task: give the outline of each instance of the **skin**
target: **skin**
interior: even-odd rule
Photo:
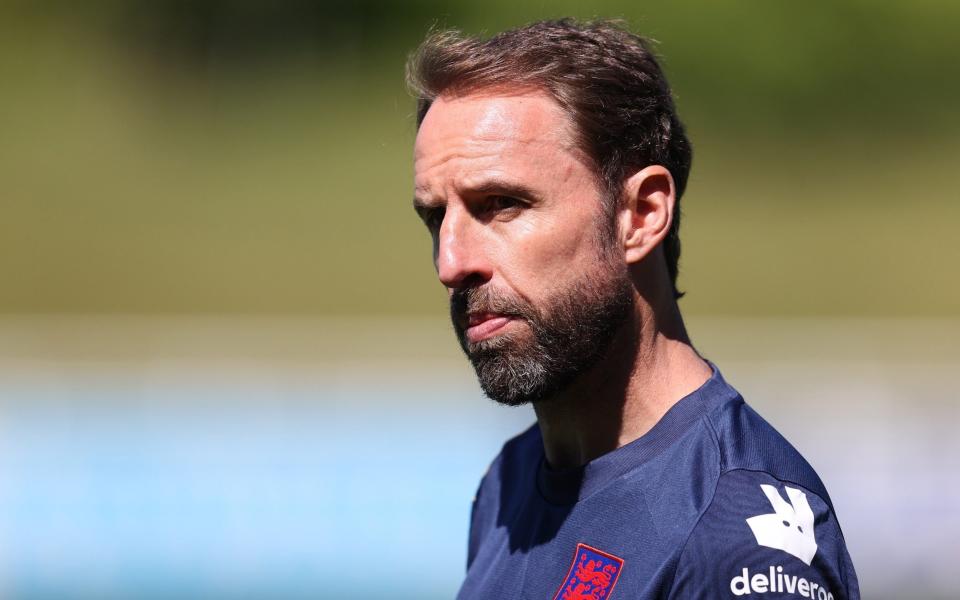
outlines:
[[[572,125],[556,101],[540,91],[487,90],[458,96],[441,96],[432,105],[418,131],[414,152],[415,186],[414,206],[432,236],[434,264],[440,281],[450,293],[467,287],[484,286],[515,295],[539,307],[544,299],[578,284],[578,274],[597,269],[599,261],[617,261],[608,267],[625,269],[632,283],[635,307],[602,361],[554,397],[534,404],[548,462],[554,468],[576,467],[634,440],[646,433],[677,401],[702,385],[712,373],[690,344],[675,300],[660,245],[668,230],[676,201],[671,173],[657,164],[633,173],[625,182],[625,199],[617,213],[613,252],[599,252],[602,195],[588,159],[573,145]],[[468,340],[476,342],[509,332],[516,337],[530,334],[525,321],[491,313],[469,314],[465,327]]]

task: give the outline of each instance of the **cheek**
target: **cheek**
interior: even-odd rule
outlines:
[[[545,255],[560,263],[574,263],[581,264],[585,261],[595,259],[597,246],[598,232],[596,228],[596,219],[591,215],[577,215],[577,218],[565,218],[549,224],[544,229],[542,238],[543,246],[540,251]]]
[[[598,248],[596,227],[592,219],[586,221],[589,226],[573,226],[568,222],[543,222],[519,228],[508,244],[509,259],[504,264],[517,280],[517,284],[535,281],[538,288],[548,291],[567,287],[570,281],[577,279],[594,268],[598,259]]]

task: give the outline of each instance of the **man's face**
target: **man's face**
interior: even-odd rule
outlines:
[[[604,218],[602,196],[588,163],[574,147],[570,122],[557,103],[545,94],[498,95],[491,93],[436,100],[420,126],[415,147],[415,207],[432,235],[436,271],[450,294],[452,321],[460,343],[476,370],[485,394],[500,402],[513,405],[544,400],[564,388],[602,357],[633,304],[633,296],[625,262],[617,252],[613,225]]]

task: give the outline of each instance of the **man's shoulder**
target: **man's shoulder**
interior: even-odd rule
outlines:
[[[501,448],[500,456],[507,455],[515,456],[520,455],[526,456],[533,455],[539,455],[542,449],[542,440],[538,424],[533,422],[527,429],[506,441]]]
[[[535,424],[523,432],[507,441],[492,462],[481,480],[472,504],[470,532],[468,550],[468,565],[472,563],[485,536],[492,530],[501,511],[505,508],[501,490],[510,490],[514,493],[530,487],[523,482],[533,481],[542,454],[539,427]],[[511,503],[521,502],[523,498],[514,498]]]
[[[797,449],[737,393],[721,402],[713,403],[706,412],[705,417],[715,438],[719,451],[721,475],[737,471],[755,472],[759,475],[765,474],[777,480],[806,488],[819,496],[832,507],[826,488],[814,469]]]
[[[543,453],[542,441],[538,425],[534,423],[524,431],[509,439],[505,442],[491,464],[491,471],[495,466],[502,471],[506,469],[510,471],[521,470],[525,471],[538,465]]]
[[[672,597],[687,597],[731,593],[735,596],[763,592],[808,595],[813,588],[815,597],[859,598],[856,578],[830,498],[818,474],[791,443],[743,400],[738,393],[711,402],[703,414],[719,453],[719,470],[712,494],[682,547]]]
[[[642,499],[660,533],[673,544],[680,544],[691,534],[714,504],[723,504],[742,497],[759,494],[763,500],[760,484],[788,484],[797,489],[810,490],[832,510],[827,492],[815,471],[797,450],[773,427],[746,403],[740,393],[726,382],[715,366],[713,376],[695,392],[677,403],[647,436],[661,436],[664,440],[652,445],[658,453],[621,480],[623,502],[636,502]],[[734,490],[743,492],[740,497]]]
[[[815,491],[801,484],[776,478],[768,472],[744,469],[725,471],[718,479],[714,496],[681,549],[670,597],[682,598],[732,594],[737,596],[755,593],[777,593],[824,599],[859,598],[857,578],[836,516],[828,500]]]
[[[489,496],[492,487],[499,489],[505,481],[515,481],[534,480],[543,452],[540,432],[537,424],[533,424],[521,433],[506,441],[490,464],[480,483],[479,493],[485,490]]]

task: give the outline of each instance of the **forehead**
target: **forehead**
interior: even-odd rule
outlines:
[[[570,162],[583,163],[573,144],[572,126],[568,117],[558,103],[544,92],[533,91],[525,93],[511,94],[491,92],[452,97],[442,96],[433,102],[418,131],[414,153],[417,189],[428,187],[437,176],[452,177],[466,177],[475,172],[513,170],[547,172]]]
[[[545,138],[569,143],[569,120],[558,103],[544,92],[535,90],[519,93],[501,93],[491,90],[459,96],[440,96],[432,104],[419,128],[417,139],[418,151],[423,146],[428,146],[438,138],[451,133],[450,126],[463,134],[479,139],[499,139],[507,137],[523,143]]]

